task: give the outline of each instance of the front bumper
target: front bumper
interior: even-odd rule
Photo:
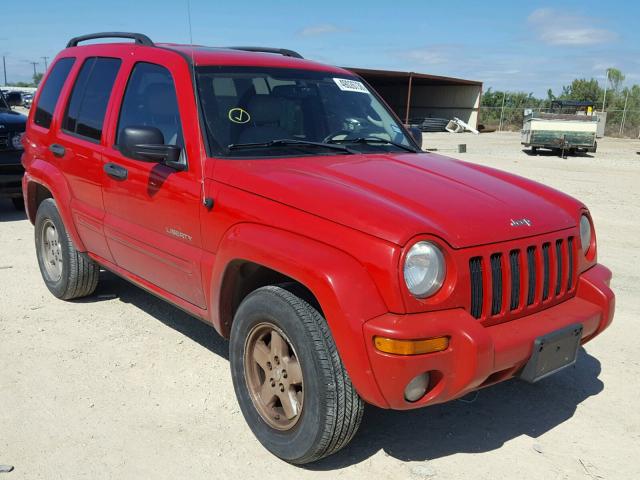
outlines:
[[[22,178],[24,174],[24,169],[21,162],[22,151],[2,151],[0,154],[0,198],[17,198],[22,196]]]
[[[390,408],[404,410],[445,402],[462,396],[474,390],[511,378],[519,372],[531,356],[534,339],[574,323],[583,324],[583,344],[595,337],[610,324],[614,314],[615,298],[609,286],[611,272],[603,265],[596,265],[580,275],[575,296],[562,303],[531,315],[485,328],[463,309],[459,309],[408,315],[386,314],[364,323],[364,333],[373,372],[381,392]],[[400,339],[413,339],[449,336],[451,341],[446,351],[412,356],[403,356],[384,353],[376,350],[373,339],[376,335]],[[413,378],[424,372],[430,372],[431,378],[429,389],[424,397],[413,403],[404,400],[404,389]]]

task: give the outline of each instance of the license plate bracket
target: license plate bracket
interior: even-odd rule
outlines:
[[[534,383],[567,367],[573,365],[576,361],[582,335],[583,327],[581,324],[572,324],[563,328],[545,335],[537,338],[534,342],[533,351],[532,355],[520,374],[520,378],[530,383]]]

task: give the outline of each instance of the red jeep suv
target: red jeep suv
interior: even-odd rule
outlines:
[[[412,409],[447,401],[515,376],[533,382],[574,363],[580,346],[603,331],[612,320],[614,305],[609,269],[597,263],[595,233],[589,212],[583,204],[563,193],[514,175],[424,152],[392,111],[364,81],[347,70],[312,62],[289,50],[248,47],[225,48],[156,44],[142,34],[112,32],[73,38],[55,60],[39,90],[29,116],[25,139],[23,192],[29,217],[34,224],[36,253],[44,282],[55,297],[68,300],[92,294],[104,267],[212,325],[222,336],[230,338],[230,367],[237,398],[245,419],[261,443],[278,457],[297,464],[312,462],[337,451],[352,439],[361,421],[364,402],[391,409]],[[78,44],[106,37],[130,39],[116,43]]]

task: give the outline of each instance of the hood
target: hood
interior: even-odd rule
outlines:
[[[570,197],[538,183],[497,170],[428,153],[414,154],[346,155],[297,158],[219,161],[216,167],[216,177],[228,184],[358,230],[402,246],[417,234],[437,235],[455,248],[487,244],[546,233],[575,226],[581,204]]]
[[[6,110],[0,109],[0,133],[20,131],[24,131],[25,129],[27,118],[26,116],[14,111],[10,110]]]

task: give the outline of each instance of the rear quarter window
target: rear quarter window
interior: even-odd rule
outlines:
[[[62,58],[55,63],[51,68],[51,72],[48,76],[47,80],[41,88],[42,89],[35,112],[34,123],[45,128],[49,128],[53,117],[54,110],[64,84],[75,61],[75,58]]]
[[[67,131],[94,141],[100,141],[101,137],[105,114],[113,86],[121,64],[121,60],[113,58],[93,57],[85,61],[78,75],[71,94],[63,122],[63,129]]]

